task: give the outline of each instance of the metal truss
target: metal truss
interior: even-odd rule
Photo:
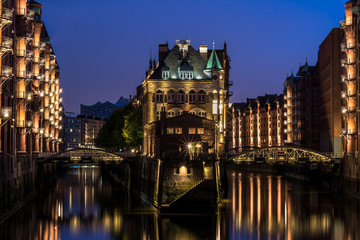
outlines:
[[[105,151],[104,150],[94,149],[85,149],[79,148],[81,149],[74,149],[61,153],[56,154],[48,153],[39,154],[38,159],[42,158],[44,160],[39,160],[39,162],[75,162],[88,161],[96,163],[98,162],[107,163],[115,163],[120,162],[124,160],[124,158],[114,153]]]
[[[251,162],[282,163],[280,162],[287,163],[334,163],[338,160],[326,154],[303,148],[293,147],[269,147],[265,148],[261,148],[237,154],[230,157],[229,161],[233,161],[234,163]]]

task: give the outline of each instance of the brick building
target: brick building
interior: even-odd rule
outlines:
[[[247,99],[247,101],[243,103],[232,103],[232,120],[231,143],[229,148],[236,152],[240,152],[251,149],[265,147],[280,146],[284,146],[283,131],[283,95],[271,95],[267,94],[264,96],[260,96],[255,99]]]
[[[42,152],[57,152],[61,141],[59,134],[62,123],[61,90],[59,86],[60,73],[53,47],[42,17],[42,5],[35,1],[17,0],[6,0],[0,2],[0,22],[1,26],[0,37],[1,56],[0,67],[1,71],[0,102],[0,117],[1,121],[0,130],[0,213],[8,206],[24,197],[33,190],[36,170],[35,156]],[[7,203],[2,201],[6,195]]]
[[[222,50],[215,50],[214,45],[212,50],[208,50],[207,45],[200,45],[198,52],[191,46],[189,41],[178,40],[175,46],[170,50],[167,44],[159,44],[159,61],[156,65],[154,60],[149,62],[149,69],[146,74],[146,78],[143,82],[142,87],[143,118],[144,130],[144,154],[152,156],[154,152],[151,148],[151,143],[154,132],[148,127],[154,122],[160,119],[162,110],[166,112],[168,118],[178,116],[186,112],[214,121],[217,127],[217,144],[215,147],[215,152],[220,154],[224,153],[228,127],[227,123],[229,118],[228,109],[229,97],[233,94],[228,90],[231,83],[229,80],[229,60],[226,44]]]

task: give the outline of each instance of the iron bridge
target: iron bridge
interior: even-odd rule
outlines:
[[[312,150],[298,147],[268,147],[264,148],[260,148],[240,153],[229,154],[229,161],[233,161],[235,163],[248,163],[255,162],[278,163],[337,163],[341,160],[341,156],[336,154],[324,153],[317,152]]]
[[[77,162],[82,163],[80,162],[105,163],[118,163],[124,160],[124,157],[120,155],[120,153],[109,152],[104,150],[94,149],[78,148],[80,149],[73,149],[65,152],[59,153],[42,153],[38,155],[38,161],[43,163],[48,162]]]

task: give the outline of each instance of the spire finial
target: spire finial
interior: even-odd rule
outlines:
[[[215,41],[213,39],[213,50],[215,50]]]
[[[307,65],[307,60],[308,60],[306,56],[306,63]]]

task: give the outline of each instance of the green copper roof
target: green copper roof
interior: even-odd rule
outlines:
[[[206,70],[210,71],[215,70],[223,70],[223,67],[222,67],[218,57],[215,50],[214,43],[213,41],[213,49],[209,59],[207,63]]]

